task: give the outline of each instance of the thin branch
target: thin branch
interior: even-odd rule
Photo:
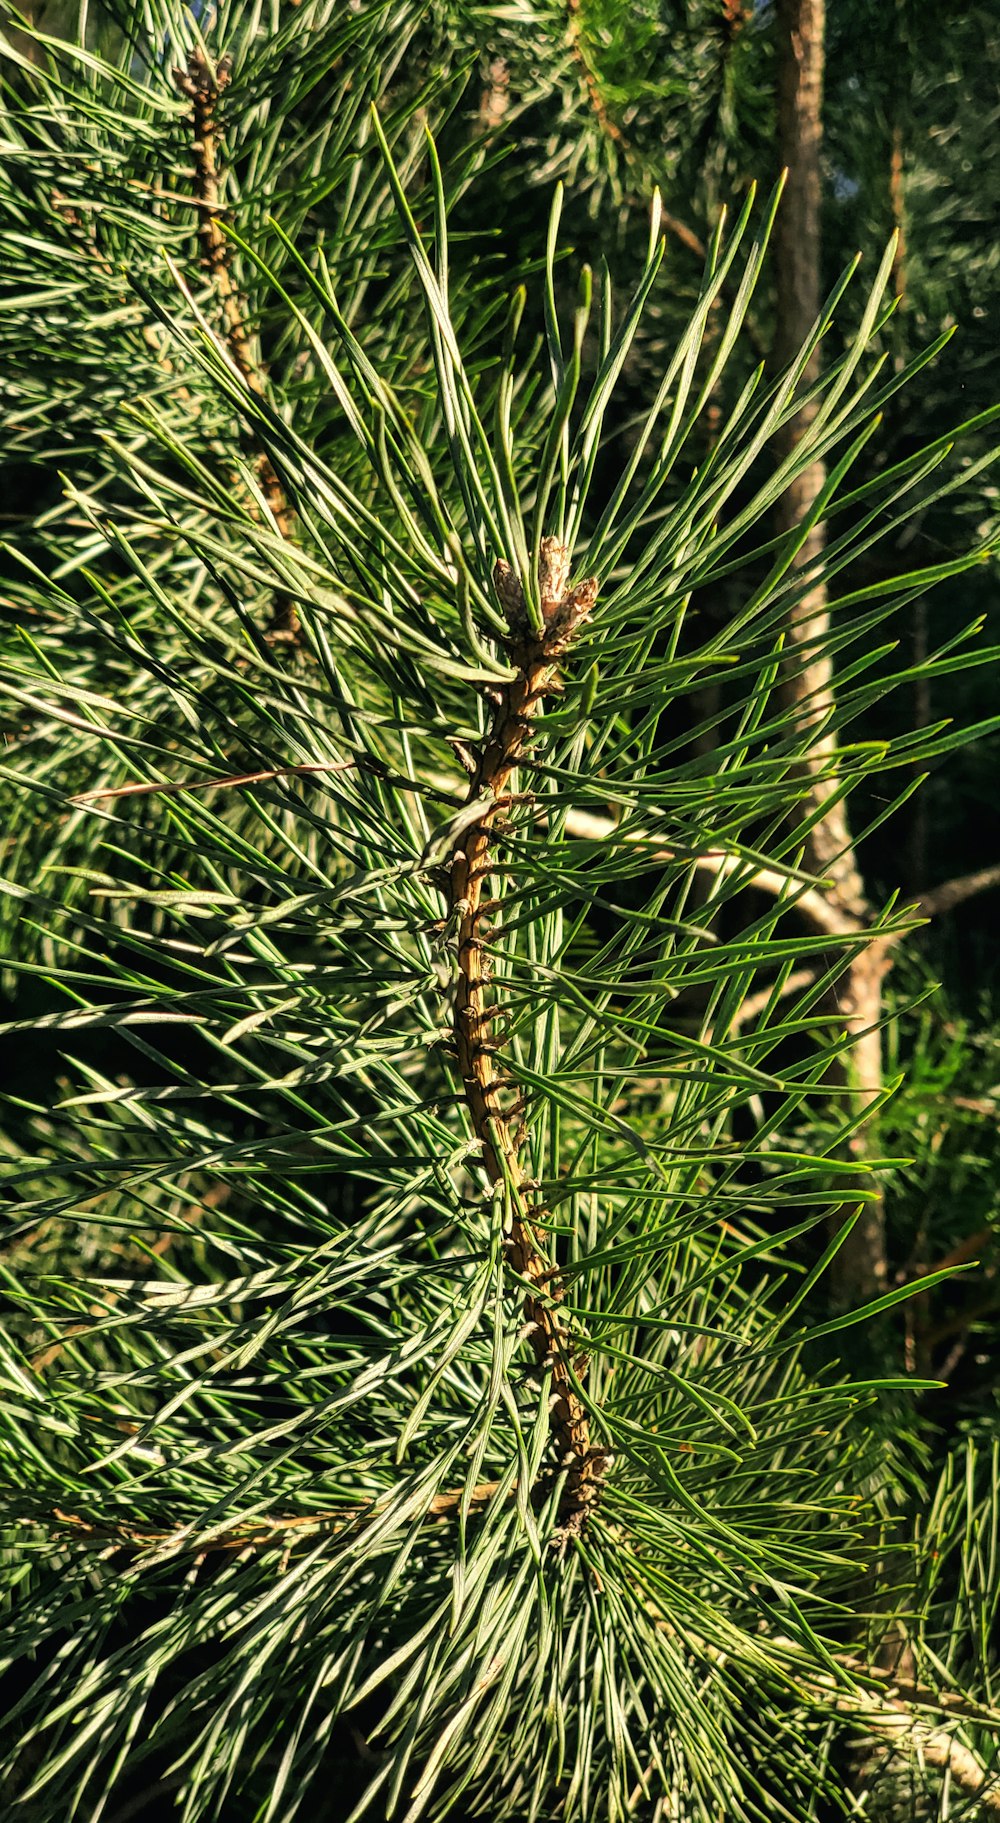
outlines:
[[[835,1653],[836,1663],[853,1678],[885,1685],[884,1690],[874,1690],[858,1685],[846,1691],[832,1674],[802,1667],[803,1649],[796,1641],[778,1636],[769,1643],[789,1655],[800,1686],[811,1699],[831,1704],[836,1712],[887,1743],[893,1755],[916,1759],[946,1771],[965,1793],[975,1794],[988,1810],[1000,1814],[1000,1774],[986,1769],[974,1753],[944,1728],[933,1726],[914,1710],[947,1713],[1000,1733],[1000,1711],[973,1703],[956,1692],[937,1692],[915,1679],[902,1678],[851,1653]],[[711,1660],[725,1656],[703,1641],[697,1643]]]
[[[968,1262],[993,1240],[995,1231],[992,1226],[987,1225],[965,1237],[946,1254],[929,1267],[923,1266],[913,1267],[911,1276],[916,1279],[950,1270]]]
[[[793,541],[792,569],[803,585],[786,618],[782,692],[791,723],[803,734],[806,750],[799,766],[804,785],[801,824],[806,866],[825,881],[830,908],[863,930],[871,925],[872,917],[842,791],[837,788],[840,759],[836,725],[836,684],[830,646],[830,612],[824,562],[827,528],[818,510],[828,478],[824,459],[816,456],[789,479],[775,506],[775,530]],[[777,304],[772,355],[775,369],[788,370],[798,359],[821,312],[823,171],[822,158],[826,0],[775,0],[778,152],[787,180],[776,226],[775,269]],[[878,1104],[882,1085],[882,979],[889,965],[887,940],[878,936],[851,958],[846,978],[829,1001],[845,1025],[846,1047],[830,1064],[828,1082],[833,1089],[847,1088],[858,1117],[848,1149],[858,1159],[872,1146],[869,1112]],[[860,1217],[843,1237],[830,1269],[833,1303],[841,1309],[876,1298],[886,1287],[888,1268],[886,1225],[881,1193],[864,1202]],[[815,342],[800,377],[804,387],[814,389],[775,438],[778,460],[789,458],[809,434],[821,408],[815,386],[820,374],[820,345]]]
[[[75,806],[139,795],[170,795],[182,793],[240,786],[289,777],[328,772],[335,772],[353,769],[358,762],[352,761],[333,762],[297,765],[200,781],[135,784],[75,794],[69,800]]]
[[[773,983],[748,996],[743,1001],[729,1025],[730,1032],[735,1033],[766,1011],[776,994],[776,987]],[[812,985],[817,978],[819,970],[807,967],[791,972],[777,990],[777,999],[781,1000]]]
[[[873,1664],[857,1654],[836,1653],[836,1662],[859,1679],[871,1680],[885,1687],[885,1699],[942,1714],[947,1713],[1000,1730],[1000,1711],[974,1703],[955,1691],[937,1690],[914,1677],[901,1677],[897,1671]],[[776,1645],[793,1644],[779,1639],[774,1640]]]
[[[194,128],[192,147],[194,155],[195,201],[199,210],[198,233],[201,242],[203,263],[210,275],[221,306],[227,348],[248,389],[263,399],[266,395],[264,374],[247,326],[247,304],[234,281],[231,266],[231,246],[219,219],[225,212],[220,183],[218,103],[230,80],[231,58],[223,56],[213,70],[201,46],[196,46],[188,56],[186,68],[171,71],[177,88],[192,102]],[[262,449],[257,457],[257,472],[265,504],[282,539],[291,539],[294,515],[282,483],[267,452]],[[278,596],[269,633],[273,637],[294,641],[298,633],[298,615],[291,598]]]
[[[116,1549],[163,1552],[188,1546],[199,1554],[264,1548],[272,1544],[287,1544],[289,1535],[324,1533],[337,1538],[357,1531],[369,1520],[377,1518],[389,1508],[396,1495],[303,1514],[268,1514],[202,1537],[190,1526],[183,1525],[168,1529],[95,1521],[57,1507],[51,1513],[60,1531]],[[482,1510],[499,1494],[500,1482],[486,1482],[473,1487],[449,1490],[430,1498],[425,1516],[438,1523],[452,1517],[465,1503],[471,1511]],[[507,1497],[513,1501],[517,1491],[515,1484]]]
[[[508,651],[517,671],[512,680],[489,692],[495,708],[481,750],[473,756],[467,804],[483,810],[458,836],[450,853],[449,909],[456,926],[457,981],[453,1017],[454,1045],[472,1127],[482,1146],[484,1168],[491,1184],[504,1194],[509,1212],[506,1248],[509,1265],[528,1286],[523,1312],[537,1362],[551,1373],[550,1427],[560,1466],[567,1474],[559,1510],[564,1534],[581,1530],[599,1496],[608,1458],[604,1450],[592,1444],[588,1413],[577,1389],[582,1366],[573,1363],[574,1346],[557,1309],[562,1293],[558,1270],[548,1261],[538,1236],[547,1212],[533,1201],[534,1186],[522,1159],[525,1132],[522,1104],[508,1101],[513,1087],[502,1068],[502,1046],[495,1039],[496,1008],[489,1000],[490,961],[484,917],[495,905],[488,895],[491,851],[497,819],[512,804],[507,788],[545,696],[559,689],[560,665],[597,597],[597,582],[590,578],[567,593],[569,553],[553,538],[542,540],[539,568],[543,630],[537,634],[530,626],[522,586],[507,563],[497,562],[494,581],[509,625]]]
[[[988,1812],[1000,1815],[1000,1773],[989,1771],[969,1748],[943,1728],[933,1726],[912,1712],[914,1705],[947,1706],[943,1698],[934,1699],[932,1694],[908,1699],[889,1690],[884,1697],[872,1691],[859,1690],[835,1696],[834,1709],[886,1743],[893,1757],[916,1760],[947,1772],[964,1793],[975,1795]],[[962,1714],[1000,1730],[1000,1714],[962,1705]],[[833,1687],[833,1679],[818,1675],[808,1680],[815,1691]],[[873,1675],[872,1667],[864,1667],[864,1675]]]
[[[823,1704],[887,1743],[893,1755],[915,1758],[948,1772],[964,1792],[976,1795],[989,1811],[1000,1813],[1000,1774],[988,1771],[972,1751],[943,1728],[934,1727],[917,1712],[953,1713],[956,1718],[1000,1732],[1000,1711],[972,1703],[956,1692],[937,1692],[913,1679],[901,1678],[851,1653],[834,1653],[835,1662],[854,1679],[885,1685],[884,1690],[871,1690],[858,1683],[849,1691],[830,1672],[819,1672],[803,1664],[803,1647],[789,1637],[775,1636],[766,1642],[783,1656],[788,1673],[807,1700]],[[683,1643],[715,1664],[724,1664],[728,1656],[717,1647],[686,1632]],[[671,1623],[660,1619],[657,1624],[666,1632],[677,1638]]]
[[[965,1336],[975,1324],[994,1317],[1000,1312],[1000,1298],[995,1293],[990,1297],[982,1300],[958,1313],[952,1318],[927,1331],[922,1339],[926,1349],[932,1350],[953,1336]]]
[[[745,858],[716,851],[708,851],[694,859],[694,865],[701,870],[710,871],[720,882],[739,875],[742,888],[756,890],[774,897],[788,896],[789,909],[794,909],[822,935],[839,936],[863,929],[860,921],[834,903],[818,888],[797,889],[795,877],[770,868],[758,868],[748,873]]]
[[[949,880],[921,895],[917,902],[918,911],[928,919],[943,915],[977,894],[1000,886],[1000,864]]]
[[[722,850],[707,850],[689,857],[667,846],[656,846],[650,854],[650,865],[681,859],[723,881],[739,874],[741,887],[777,897],[793,892],[788,904],[823,935],[840,936],[863,929],[860,921],[834,904],[819,886],[795,890],[799,885],[798,876],[773,868],[753,868],[743,856]],[[564,828],[569,835],[597,841],[607,840],[616,834],[618,827],[612,819],[570,809],[564,816]],[[630,832],[625,839],[634,845],[655,840],[650,836]]]
[[[604,136],[617,148],[628,166],[642,178],[639,160],[627,135],[608,110],[596,72],[587,53],[585,35],[580,19],[582,0],[567,0],[567,35],[570,51],[580,70],[585,91],[597,124]],[[664,208],[660,217],[664,229],[698,259],[704,261],[707,255],[706,242],[684,221]],[[725,0],[730,46],[737,35],[745,16],[744,0]],[[744,320],[744,333],[757,358],[765,359],[766,351],[759,332],[751,317]],[[717,298],[713,313],[719,307]]]

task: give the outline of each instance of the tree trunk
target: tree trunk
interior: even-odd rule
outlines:
[[[777,322],[773,353],[777,366],[789,365],[814,327],[821,306],[822,200],[821,167],[825,0],[777,0],[779,154],[788,174],[776,238]],[[845,808],[830,774],[837,738],[829,727],[836,691],[831,658],[827,655],[829,619],[826,585],[820,573],[826,534],[821,526],[813,529],[796,558],[797,567],[814,577],[789,615],[787,654],[783,686],[785,701],[801,727],[816,729],[805,764],[809,783],[803,816],[821,813],[804,837],[805,864],[827,883],[828,902],[845,934],[863,929],[870,915]],[[856,1112],[863,1112],[882,1091],[882,1062],[879,1030],[885,955],[877,947],[860,952],[836,995],[836,1011],[851,1035],[851,1046],[832,1084],[848,1088]],[[887,1281],[884,1218],[880,1197],[868,1202],[838,1255],[832,1274],[832,1293],[837,1304],[848,1305],[876,1297]],[[816,460],[784,493],[776,514],[779,532],[792,531],[806,517],[825,483],[825,464]],[[808,403],[783,433],[778,453],[785,456],[808,430],[817,407]],[[856,1130],[851,1152],[858,1157],[866,1148],[863,1128]],[[818,349],[804,378],[808,384],[819,372]]]

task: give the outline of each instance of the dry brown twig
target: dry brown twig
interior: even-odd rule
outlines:
[[[310,1537],[316,1533],[338,1538],[356,1533],[365,1523],[381,1516],[391,1506],[392,1495],[302,1514],[266,1514],[205,1535],[189,1524],[168,1528],[99,1521],[58,1508],[52,1511],[59,1529],[68,1535],[103,1545],[110,1551],[123,1549],[141,1554],[171,1552],[189,1547],[202,1554],[263,1549],[270,1545],[286,1544],[290,1536]],[[423,1517],[438,1522],[450,1519],[464,1504],[472,1512],[482,1511],[499,1493],[501,1483],[488,1481],[467,1489],[447,1490],[429,1499]],[[513,1500],[517,1490],[513,1488],[508,1497]]]

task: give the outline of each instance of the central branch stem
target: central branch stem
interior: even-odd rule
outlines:
[[[545,696],[559,689],[559,666],[596,599],[597,582],[589,579],[567,594],[568,552],[554,539],[545,539],[541,547],[539,573],[543,627],[537,634],[529,624],[522,587],[506,563],[495,566],[495,583],[509,621],[508,647],[517,674],[494,693],[494,712],[470,782],[469,803],[487,799],[487,806],[472,828],[463,831],[450,855],[450,903],[457,930],[458,977],[454,1005],[455,1048],[472,1126],[482,1145],[484,1166],[491,1185],[503,1187],[508,1213],[505,1246],[510,1267],[527,1286],[524,1311],[537,1364],[551,1373],[550,1428],[559,1463],[566,1476],[559,1514],[565,1531],[579,1531],[598,1498],[608,1456],[591,1442],[589,1417],[572,1368],[573,1342],[557,1309],[562,1293],[558,1269],[549,1261],[538,1235],[546,1213],[534,1200],[535,1184],[524,1164],[523,1100],[510,1101],[512,1089],[494,1031],[497,1009],[489,996],[490,960],[483,921],[491,906],[490,869],[497,819],[509,806],[508,786]]]

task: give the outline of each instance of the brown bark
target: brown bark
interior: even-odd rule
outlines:
[[[497,820],[512,803],[507,790],[545,696],[559,689],[559,668],[597,597],[597,583],[590,578],[568,592],[568,553],[554,538],[542,541],[539,575],[543,626],[539,634],[530,629],[522,586],[507,564],[498,561],[494,581],[509,624],[508,650],[516,669],[515,677],[495,691],[493,716],[481,750],[474,757],[468,796],[470,806],[484,806],[476,821],[459,835],[450,858],[450,909],[455,920],[458,974],[453,1023],[455,1050],[472,1127],[482,1146],[483,1164],[490,1184],[504,1193],[509,1213],[505,1243],[509,1265],[524,1285],[525,1329],[539,1367],[551,1374],[549,1422],[559,1470],[566,1472],[559,1512],[564,1533],[579,1532],[600,1495],[607,1462],[606,1452],[592,1443],[588,1411],[577,1389],[587,1369],[559,1311],[562,1289],[558,1269],[549,1262],[541,1239],[548,1214],[539,1202],[522,1154],[526,1137],[521,1109],[503,1067],[503,1046],[496,1033],[497,1007],[491,1003],[489,940],[484,920],[493,903],[489,896],[490,862]]]
[[[778,310],[773,355],[777,366],[786,367],[795,359],[819,316],[821,297],[821,173],[824,0],[779,0],[780,56],[778,83],[780,153],[788,173],[775,243]],[[836,784],[819,774],[827,772],[836,749],[835,735],[824,730],[834,706],[833,670],[826,648],[829,625],[826,584],[819,572],[825,543],[825,527],[814,526],[795,562],[804,575],[815,577],[789,615],[790,654],[785,679],[786,697],[803,725],[817,728],[808,763],[812,778],[810,810],[825,805],[824,813],[806,839],[807,865],[833,881],[837,898],[845,908],[859,915],[866,908],[842,801],[833,801]],[[793,531],[809,514],[826,481],[825,463],[816,460],[787,487],[775,513],[779,532]],[[794,422],[784,428],[779,453],[785,457],[810,429],[819,406],[814,401],[803,406]],[[810,385],[819,375],[820,357],[816,349],[802,379]]]
[[[787,182],[776,237],[777,323],[773,353],[778,366],[790,365],[814,327],[821,307],[822,122],[825,0],[779,0],[778,120],[781,162],[787,167]],[[813,527],[795,560],[805,585],[788,618],[788,644],[783,686],[785,700],[800,729],[812,732],[805,762],[807,785],[802,817],[814,819],[803,837],[806,865],[828,883],[825,891],[831,917],[842,932],[863,930],[870,914],[845,807],[836,779],[837,740],[831,725],[835,703],[835,679],[828,651],[829,613],[822,563],[825,541],[823,526]],[[847,1088],[856,1113],[865,1111],[882,1089],[881,983],[888,964],[885,946],[876,943],[853,959],[833,1003],[850,1039],[843,1063],[831,1077],[832,1086]],[[866,1202],[831,1271],[834,1301],[844,1305],[873,1299],[885,1288],[887,1276],[884,1216],[880,1197]],[[825,464],[814,460],[785,491],[776,513],[778,532],[791,533],[807,518],[826,481]],[[807,402],[780,438],[779,455],[788,455],[810,429],[818,406]],[[856,1129],[850,1150],[860,1158],[866,1149],[865,1126]],[[808,386],[820,373],[817,349],[803,377]],[[871,1194],[870,1178],[861,1187]]]
[[[230,81],[231,59],[223,56],[214,69],[199,46],[190,53],[186,67],[172,72],[177,89],[192,103],[195,198],[199,211],[198,228],[204,267],[211,277],[222,314],[225,341],[229,355],[248,389],[261,398],[267,397],[263,366],[247,323],[247,304],[233,278],[230,246],[220,222],[226,210],[221,191],[219,101]],[[267,452],[262,450],[257,456],[257,476],[266,506],[281,538],[291,538],[294,516],[282,483]],[[299,630],[297,610],[289,597],[280,594],[275,601],[269,634],[272,639],[296,641]]]

